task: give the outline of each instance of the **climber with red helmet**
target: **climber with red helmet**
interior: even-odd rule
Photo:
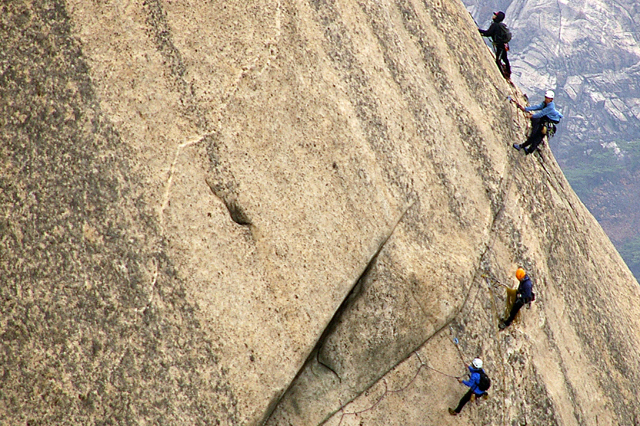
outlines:
[[[488,37],[492,40],[495,53],[495,61],[506,80],[510,82],[511,70],[510,63],[508,59],[507,53],[509,49],[509,42],[511,39],[511,33],[504,23],[505,13],[501,11],[494,12],[491,25],[487,30],[478,29],[480,34],[484,37]]]
[[[523,268],[518,268],[516,272],[516,278],[520,281],[516,295],[516,299],[512,308],[508,318],[499,324],[499,328],[502,330],[509,326],[512,322],[521,308],[525,305],[533,301],[535,297],[532,288],[532,282]]]

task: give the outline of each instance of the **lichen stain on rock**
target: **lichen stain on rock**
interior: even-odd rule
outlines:
[[[12,424],[117,423],[138,423],[142,414],[148,421],[176,422],[178,418],[236,424],[236,402],[218,362],[215,343],[202,336],[179,280],[172,278],[172,265],[163,254],[163,244],[139,190],[141,185],[131,173],[131,155],[100,109],[79,43],[75,40],[62,2],[38,3],[13,3],[3,6],[1,35],[9,69],[2,73],[3,149],[2,208],[9,233],[3,233],[2,244],[2,341],[3,389],[0,405],[4,420]],[[155,286],[151,287],[153,272],[146,269],[153,264],[158,269]],[[180,401],[199,399],[197,407]],[[203,390],[203,373],[209,390]]]

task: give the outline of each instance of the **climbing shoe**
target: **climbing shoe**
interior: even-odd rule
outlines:
[[[518,144],[513,144],[513,148],[514,148],[519,151],[521,148],[522,147]]]
[[[500,322],[499,327],[500,330],[502,330],[506,328],[507,326],[508,325],[504,322]]]
[[[487,400],[489,397],[488,393],[485,392],[481,397],[483,400]]]
[[[448,408],[449,414],[453,416],[457,416],[458,413],[453,409],[452,408]]]

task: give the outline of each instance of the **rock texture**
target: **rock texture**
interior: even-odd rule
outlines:
[[[6,2],[0,15],[2,155],[0,204],[1,296],[0,413],[7,424],[218,424],[222,425],[401,424],[635,424],[640,365],[636,350],[640,336],[638,284],[594,219],[575,196],[548,150],[525,158],[509,146],[526,135],[527,123],[504,98],[520,95],[503,81],[462,4],[456,1],[212,1],[85,2],[67,1]],[[492,397],[452,420],[446,411],[465,391],[451,376],[462,375],[465,363],[479,354],[493,379]],[[516,266],[524,265],[534,279],[539,300],[508,331],[496,331],[506,298],[496,281],[512,285]]]

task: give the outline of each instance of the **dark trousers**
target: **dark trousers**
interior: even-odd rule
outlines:
[[[499,43],[495,45],[496,59],[496,63],[501,71],[505,78],[509,79],[511,74],[511,69],[504,43]]]
[[[526,141],[522,144],[520,146],[525,149],[525,153],[530,153],[534,152],[537,147],[541,144],[544,137],[542,130],[547,123],[552,122],[547,116],[545,116],[538,118],[531,118],[532,129],[530,135]]]
[[[505,326],[509,326],[512,322],[518,313],[520,309],[524,306],[525,302],[524,301],[521,297],[517,297],[512,308],[509,316],[504,322]]]
[[[454,411],[459,414],[460,413],[462,409],[471,398],[472,394],[474,393],[472,389],[470,388],[468,392],[461,398],[457,407]]]

